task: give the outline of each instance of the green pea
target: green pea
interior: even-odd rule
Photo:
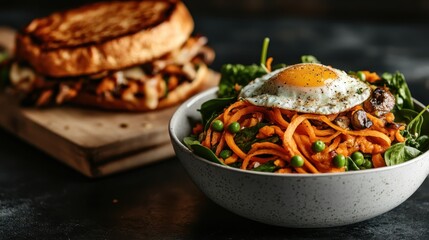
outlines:
[[[223,131],[224,125],[222,121],[220,120],[215,120],[213,121],[211,126],[213,130],[219,132]]]
[[[224,149],[226,150],[222,150],[219,155],[222,159],[226,159],[232,155],[232,151],[230,150]]]
[[[354,152],[351,156],[351,157],[354,161],[357,164],[355,165],[361,166],[364,162],[365,158],[364,160],[364,156],[361,152],[357,151],[358,152]]]
[[[365,81],[366,80],[366,76],[365,75],[362,71],[358,71],[356,75],[360,80]]]
[[[296,155],[292,157],[290,162],[291,166],[296,167],[302,167],[304,165],[304,161],[302,157],[298,155]]]
[[[241,127],[239,123],[237,122],[233,122],[228,126],[228,130],[232,133],[236,133],[239,132]]]
[[[315,141],[312,145],[312,150],[315,152],[320,152],[324,150],[325,148],[325,143],[322,141],[319,140]]]
[[[369,160],[365,160],[363,164],[363,168],[364,166],[367,170],[368,169],[372,168],[372,162]]]
[[[334,166],[338,167],[339,168],[344,167],[346,164],[346,160],[345,156],[341,154],[338,154],[334,157],[333,162]]]

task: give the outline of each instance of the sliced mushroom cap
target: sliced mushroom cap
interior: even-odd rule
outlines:
[[[346,116],[338,116],[334,121],[335,124],[344,129],[350,128],[349,127],[350,123],[350,119]]]
[[[368,118],[365,111],[363,110],[357,110],[352,114],[351,121],[352,125],[355,130],[365,129],[371,127],[373,124],[371,120],[369,119]]]
[[[381,88],[376,88],[372,93],[369,99],[364,102],[363,106],[365,110],[366,111],[378,117],[380,117],[391,111],[394,107],[395,103],[395,97],[387,89]]]

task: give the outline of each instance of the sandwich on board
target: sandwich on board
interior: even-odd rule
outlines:
[[[15,91],[24,95],[25,105],[42,106],[60,105],[64,103],[71,103],[113,110],[144,111],[164,108],[179,103],[194,94],[209,80],[207,66],[214,58],[214,51],[206,45],[207,39],[202,36],[191,36],[194,26],[192,17],[182,2],[171,0],[141,0],[139,1],[123,1],[101,2],[62,12],[54,13],[49,16],[33,20],[16,38],[15,61],[9,64],[10,70],[9,78],[10,84]]]

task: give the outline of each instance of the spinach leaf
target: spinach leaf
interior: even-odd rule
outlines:
[[[267,172],[273,172],[279,168],[274,164],[274,161],[269,161],[253,169],[252,170],[252,171]]]
[[[423,152],[429,148],[429,136],[425,135],[423,135],[417,138],[410,137],[406,139],[405,145],[415,148]],[[408,136],[410,136],[409,134]]]
[[[416,140],[417,144],[416,148],[422,151],[424,151],[428,149],[429,149],[429,136],[425,135],[423,135],[419,137]]]
[[[183,141],[186,146],[191,150],[192,150],[192,145],[196,144],[200,144],[200,142],[199,142],[197,137],[192,135],[193,136],[189,136],[185,137]]]
[[[267,124],[263,123],[257,123],[256,125],[251,127],[245,128],[236,133],[235,137],[234,135],[234,140],[238,147],[243,151],[247,153],[250,149],[252,144],[256,142],[256,136],[258,133],[260,128],[264,127]]]
[[[204,130],[207,130],[211,121],[215,118],[216,118],[218,114],[224,110],[224,108],[225,108],[236,100],[235,98],[215,98],[217,99],[212,99],[207,101],[202,104],[200,109],[199,110],[201,114],[202,118],[202,123],[204,127]]]
[[[304,55],[302,56],[301,57],[301,62],[304,63],[320,63],[316,57],[312,55]]]
[[[190,145],[193,151],[196,155],[208,160],[213,161],[211,162],[217,163],[222,165],[226,165],[221,161],[220,161],[214,153],[213,151],[212,151],[208,148],[200,144],[192,144]]]
[[[410,109],[404,109],[398,110],[400,109],[395,109],[392,111],[395,116],[395,122],[399,123],[403,123],[407,124],[413,120],[418,114],[419,113],[415,111]]]
[[[262,139],[257,139],[256,136],[258,133],[260,128],[267,125],[266,123],[259,123],[254,126],[242,129],[234,136],[234,140],[239,148],[244,152],[248,152],[253,144],[259,142],[269,142],[276,143],[280,141],[280,138],[276,135],[274,135],[270,137]]]
[[[416,157],[421,154],[421,151],[415,148],[408,146],[407,146],[403,143],[397,143],[393,145],[384,153],[384,158],[387,166],[391,166],[399,164],[407,161]]]
[[[410,91],[406,82],[403,74],[399,72],[397,72],[393,74],[389,73],[383,73],[381,77],[382,81],[381,80],[381,85],[385,85],[389,87],[390,91],[395,95],[396,102],[395,107],[400,110],[405,108],[410,109],[414,109],[414,106]]]
[[[421,128],[423,124],[424,118],[423,119],[423,114],[429,109],[429,105],[428,105],[409,122],[406,129],[411,135],[416,137],[416,138],[420,136]]]
[[[191,150],[198,156],[216,163],[223,165],[226,165],[221,161],[219,160],[213,151],[206,147],[202,145],[201,145],[196,136],[188,136],[183,139],[183,141],[187,147]]]

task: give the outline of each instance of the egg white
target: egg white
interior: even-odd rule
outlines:
[[[319,87],[305,87],[290,85],[276,81],[276,77],[280,72],[284,71],[293,66],[290,66],[280,69],[274,71],[252,81],[241,90],[239,97],[257,106],[274,107],[305,113],[323,114],[325,115],[343,112],[365,101],[370,95],[370,87],[365,83],[355,78],[349,76],[344,71],[321,65],[328,68],[336,73],[337,77],[334,79],[326,79],[324,85]]]

